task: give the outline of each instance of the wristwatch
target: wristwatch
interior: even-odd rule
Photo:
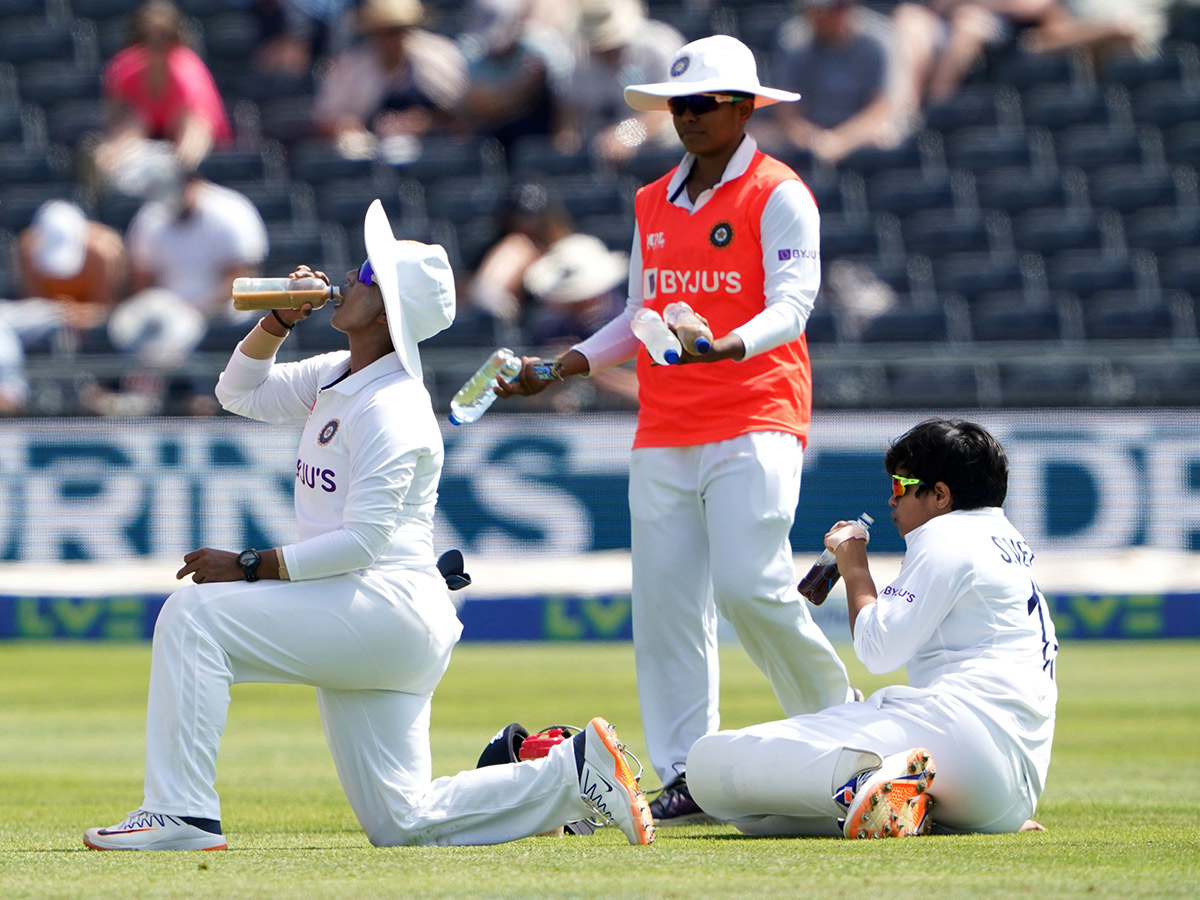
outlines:
[[[237,558],[237,563],[242,568],[246,582],[254,582],[260,580],[257,571],[261,561],[260,553],[253,549],[246,549]]]

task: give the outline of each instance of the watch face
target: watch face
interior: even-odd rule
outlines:
[[[238,560],[239,565],[246,566],[256,566],[260,561],[260,557],[256,550],[245,550],[239,555]]]

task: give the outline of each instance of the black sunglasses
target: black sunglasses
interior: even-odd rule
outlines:
[[[751,98],[745,95],[733,94],[698,94],[692,95],[672,97],[667,99],[667,106],[672,115],[681,116],[688,112],[699,116],[716,110],[721,103],[732,103]]]

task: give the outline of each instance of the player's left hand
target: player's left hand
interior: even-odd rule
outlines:
[[[725,360],[741,360],[745,354],[745,346],[740,336],[730,333],[713,340],[710,350],[704,354],[693,354],[684,350],[675,365],[679,365],[695,363],[710,363]]]
[[[184,557],[184,565],[176,574],[176,579],[181,579],[191,574],[193,582],[199,583],[239,581],[244,580],[244,574],[237,562],[238,554],[233,552],[208,548],[202,548],[187,553]]]

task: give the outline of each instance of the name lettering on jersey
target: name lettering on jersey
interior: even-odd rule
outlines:
[[[1000,551],[1001,560],[1007,563],[1020,565],[1028,568],[1032,566],[1034,555],[1032,551],[1025,542],[994,536],[990,539]]]
[[[661,249],[665,247],[665,232],[655,232],[646,235],[646,247],[649,249]]]
[[[337,488],[336,483],[336,473],[330,469],[322,469],[308,464],[298,458],[296,478],[301,484],[314,489],[319,486],[322,491],[329,493],[335,492]]]
[[[784,248],[777,251],[778,261],[799,260],[803,259],[814,260],[821,258],[818,250],[811,250],[791,248]]]
[[[739,271],[682,270],[650,268],[643,271],[643,299],[648,300],[654,299],[659,295],[717,293],[723,291],[730,294],[740,293],[742,289],[742,275]]]
[[[908,603],[913,603],[916,599],[916,595],[910,591],[898,589],[888,584],[881,592],[881,596],[890,597],[894,597],[897,599],[903,600]]]

